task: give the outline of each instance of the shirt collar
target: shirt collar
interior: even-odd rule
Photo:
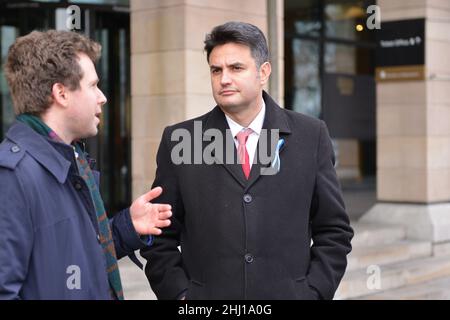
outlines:
[[[265,115],[266,107],[265,103],[263,99],[261,99],[262,101],[262,107],[260,111],[255,118],[250,124],[247,128],[249,128],[253,130],[257,135],[260,135],[263,126]],[[233,137],[237,137],[236,136],[244,127],[239,124],[232,119],[227,115],[225,114],[226,119],[230,129]]]

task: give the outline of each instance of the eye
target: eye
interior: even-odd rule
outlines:
[[[240,66],[233,66],[233,70],[238,71],[242,70],[244,69]]]

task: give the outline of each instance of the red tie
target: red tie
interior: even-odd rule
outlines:
[[[238,141],[238,155],[245,177],[248,179],[250,172],[250,166],[249,155],[247,151],[246,144],[248,137],[253,131],[252,129],[247,128],[242,130],[236,135],[236,137]]]

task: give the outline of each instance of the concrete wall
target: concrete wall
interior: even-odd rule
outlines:
[[[427,203],[449,201],[450,197],[450,62],[450,2],[445,0],[380,0],[382,21],[398,20],[418,18],[426,18],[426,79],[422,81],[379,83],[377,87],[377,127],[378,199],[384,201]]]

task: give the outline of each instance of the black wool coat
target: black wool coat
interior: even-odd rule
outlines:
[[[263,92],[266,108],[263,129],[279,129],[279,137],[286,142],[280,151],[281,167],[276,174],[262,174],[267,164],[257,163],[253,164],[249,179],[245,179],[240,164],[173,164],[172,149],[178,150],[180,141],[171,139],[172,133],[189,132],[192,138],[190,146],[198,151],[199,141],[206,140],[200,143],[202,150],[211,142],[211,129],[218,129],[226,138],[223,149],[236,151],[224,114],[219,107],[198,118],[167,127],[164,132],[157,156],[157,172],[153,186],[162,186],[163,192],[156,202],[172,204],[173,208],[172,226],[164,229],[161,236],[156,237],[152,246],[141,251],[141,255],[147,260],[145,272],[158,299],[176,299],[185,295],[187,299],[332,299],[346,268],[353,233],[344,205],[334,166],[334,155],[328,131],[323,121],[280,108],[267,93]],[[220,152],[213,152],[217,159]],[[190,157],[195,161],[193,150]],[[257,152],[261,146],[261,135]]]

